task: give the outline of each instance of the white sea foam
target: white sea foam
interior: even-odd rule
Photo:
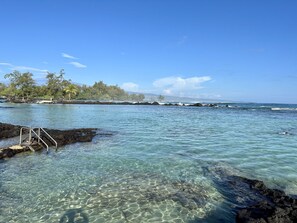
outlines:
[[[276,108],[271,108],[271,110],[280,111],[297,111],[297,108],[282,108],[274,107]]]

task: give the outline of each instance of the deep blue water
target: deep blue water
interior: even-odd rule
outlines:
[[[0,222],[67,222],[64,214],[79,219],[87,219],[91,222],[217,222],[216,218],[211,216],[219,210],[225,222],[234,222],[234,214],[232,204],[226,205],[226,198],[209,177],[204,174],[204,167],[219,167],[226,171],[243,176],[263,180],[268,186],[284,190],[290,194],[297,194],[297,105],[263,104],[232,104],[228,108],[222,103],[219,108],[195,107],[134,106],[106,105],[27,105],[2,103],[0,109],[0,122],[36,127],[63,129],[86,127],[95,127],[114,135],[107,137],[97,137],[90,143],[84,143],[65,146],[57,151],[51,150],[50,154],[40,153],[20,154],[11,159],[0,163]],[[0,141],[0,147],[12,144],[12,140]],[[198,197],[199,201],[190,198]]]

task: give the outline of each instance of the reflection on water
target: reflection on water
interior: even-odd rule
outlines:
[[[283,131],[293,132],[297,125],[297,114],[265,110],[249,110],[171,107],[127,106],[15,105],[14,109],[0,109],[1,122],[32,126],[39,126],[53,128],[98,127],[110,132],[117,132],[111,137],[96,138],[92,143],[75,144],[63,147],[57,152],[51,151],[49,155],[42,153],[34,153],[20,154],[9,160],[0,162],[0,222],[137,222],[234,222],[233,204],[220,191],[219,184],[214,184],[213,179],[220,176],[205,174],[205,166],[211,168],[219,163],[224,164],[223,168],[233,173],[263,180],[270,186],[283,189],[289,193],[297,193],[296,134],[277,134]],[[10,143],[0,141],[0,146]],[[31,114],[26,117],[26,112]]]

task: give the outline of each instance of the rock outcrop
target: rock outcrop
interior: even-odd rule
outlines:
[[[51,136],[52,137],[57,141],[58,147],[79,142],[91,142],[93,138],[97,133],[100,134],[98,129],[94,128],[81,128],[79,129],[65,130],[61,130],[45,129]],[[41,137],[47,144],[51,144],[52,141],[50,140],[46,134],[42,133],[41,132]]]
[[[261,194],[265,199],[258,202],[245,208],[242,208],[237,212],[236,221],[240,223],[286,223],[292,223],[297,222],[297,199],[286,195],[283,191],[280,190],[267,188],[262,181],[254,180],[243,178],[238,178],[250,186],[251,190],[253,190],[257,193]]]
[[[297,222],[297,197],[286,195],[282,190],[268,188],[263,181],[242,177],[233,172],[223,168],[220,166],[211,166],[204,169],[205,174],[212,179],[220,193],[223,194],[228,203],[232,204],[234,206],[236,222],[241,223],[293,223]]]
[[[58,147],[64,146],[64,145],[76,143],[81,142],[91,142],[96,135],[107,136],[113,135],[110,133],[103,132],[98,129],[94,128],[81,128],[79,129],[63,130],[45,129],[51,137],[55,139]],[[20,133],[21,126],[17,126],[9,124],[0,123],[0,139],[11,138],[19,135]],[[11,157],[18,153],[29,151],[31,149],[27,146],[16,146],[13,147],[0,148],[0,159],[7,158]],[[41,132],[41,138],[50,146],[54,146],[53,142],[50,139],[45,133]],[[44,147],[37,143],[37,139],[35,137],[35,142],[31,146],[35,151],[40,150]],[[34,132],[37,132],[36,128]],[[34,140],[34,135],[33,138]]]
[[[20,133],[21,126],[9,124],[3,123],[0,122],[0,140],[3,139],[7,138],[11,138],[19,135]]]

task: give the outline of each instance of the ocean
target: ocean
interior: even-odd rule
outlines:
[[[51,148],[49,154],[42,152],[19,154],[8,160],[0,160],[0,222],[125,222],[235,222],[236,205],[222,192],[221,184],[214,183],[215,173],[211,171],[218,169],[222,172],[264,181],[267,186],[283,190],[288,194],[297,194],[297,105],[277,104],[229,104],[228,108],[224,103],[216,107],[105,105],[58,105],[16,104],[0,103],[0,122],[26,126],[59,129],[86,128],[99,128],[107,136],[97,136],[91,143],[78,143],[60,148],[57,152]],[[12,144],[16,139],[0,140],[0,148]],[[210,173],[205,173],[206,168]]]

